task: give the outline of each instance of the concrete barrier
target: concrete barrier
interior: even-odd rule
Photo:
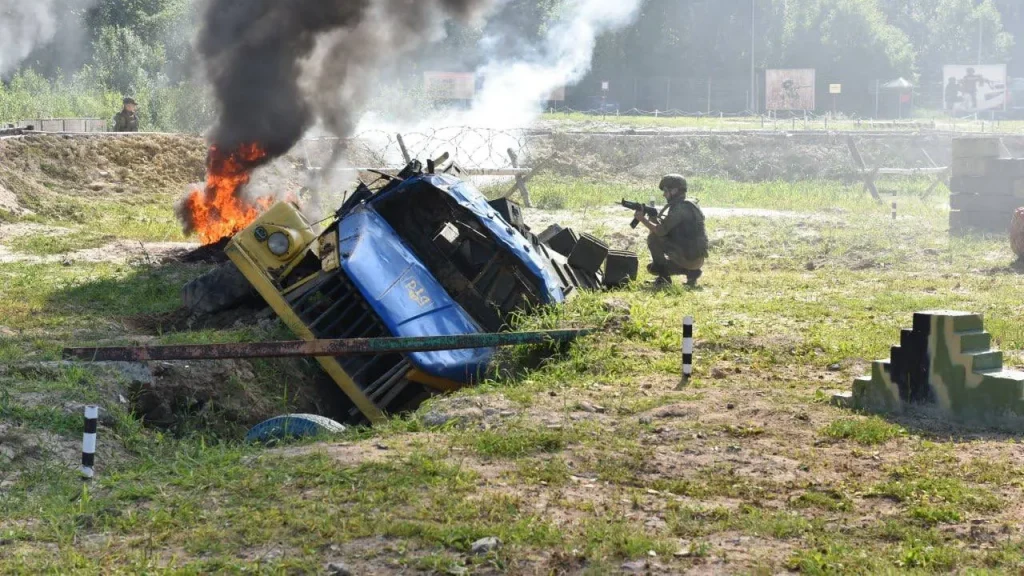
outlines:
[[[950,211],[950,231],[955,234],[976,232],[1006,234],[1009,228],[1011,217],[1016,209],[1024,207],[1024,159],[1003,158],[1001,140],[995,137],[964,137],[953,139],[953,154]]]
[[[956,311],[927,311],[914,314],[912,330],[903,330],[899,346],[892,347],[890,359],[873,362],[871,375],[855,380],[852,395],[841,395],[836,398],[858,409],[875,412],[898,413],[915,404],[935,406],[960,420],[978,420],[985,421],[1007,415],[1024,416],[1024,372],[1003,369],[1003,352],[991,349],[991,335],[985,331],[982,315]]]
[[[55,119],[30,119],[14,122],[13,125],[18,128],[31,128],[38,131],[61,133],[86,133],[107,132],[112,128],[107,120],[91,118],[57,118]]]

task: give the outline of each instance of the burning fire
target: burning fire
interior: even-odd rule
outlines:
[[[250,200],[241,196],[242,189],[249,182],[253,170],[267,160],[267,152],[257,143],[243,145],[234,151],[226,152],[214,146],[210,147],[207,160],[207,174],[205,190],[195,190],[185,199],[181,213],[186,222],[187,230],[194,231],[204,245],[214,244],[241,231],[274,203],[274,197],[266,197]]]

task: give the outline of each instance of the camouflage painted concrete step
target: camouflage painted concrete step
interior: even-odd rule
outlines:
[[[961,344],[960,351],[965,353],[968,352],[975,352],[986,351],[990,349],[992,339],[991,334],[985,331],[968,331],[966,332],[958,332],[957,335]]]
[[[1013,414],[1024,428],[1024,372],[1003,369],[1003,352],[990,349],[992,336],[984,330],[983,317],[979,314],[949,311],[926,311],[914,315],[913,329],[901,332],[901,346],[893,346],[893,359],[873,361],[871,375],[855,379],[851,396],[837,395],[833,400],[838,403],[849,403],[855,408],[878,412],[899,413],[912,404],[931,404],[962,420],[987,420]]]
[[[972,359],[972,371],[977,372],[996,370],[1001,370],[1003,365],[1003,353],[1000,351],[985,351],[981,352],[964,353],[965,357]]]

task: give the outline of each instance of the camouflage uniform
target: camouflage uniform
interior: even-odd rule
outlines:
[[[655,229],[648,237],[648,244],[652,257],[651,272],[662,277],[677,275],[687,275],[691,282],[698,276],[708,254],[708,239],[706,234],[704,214],[697,204],[685,198],[686,183],[681,177],[672,176],[665,179],[674,185],[677,181],[668,178],[677,178],[681,185],[683,193],[672,198],[659,217],[659,221]]]
[[[138,117],[135,113],[123,110],[114,116],[114,132],[139,132],[139,122]]]

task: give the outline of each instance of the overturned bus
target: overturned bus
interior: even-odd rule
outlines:
[[[538,236],[528,229],[518,206],[505,198],[489,202],[472,184],[414,161],[376,191],[362,183],[322,232],[316,231],[293,203],[279,202],[231,240],[225,250],[231,261],[290,330],[304,340],[389,337],[453,336],[506,330],[514,313],[562,303],[580,290],[622,285],[637,277],[636,254],[611,251],[598,239],[554,226]],[[350,422],[378,421],[386,414],[412,409],[429,396],[476,383],[485,376],[494,353],[493,348],[318,358],[318,362],[343,392],[349,404],[340,407]]]

